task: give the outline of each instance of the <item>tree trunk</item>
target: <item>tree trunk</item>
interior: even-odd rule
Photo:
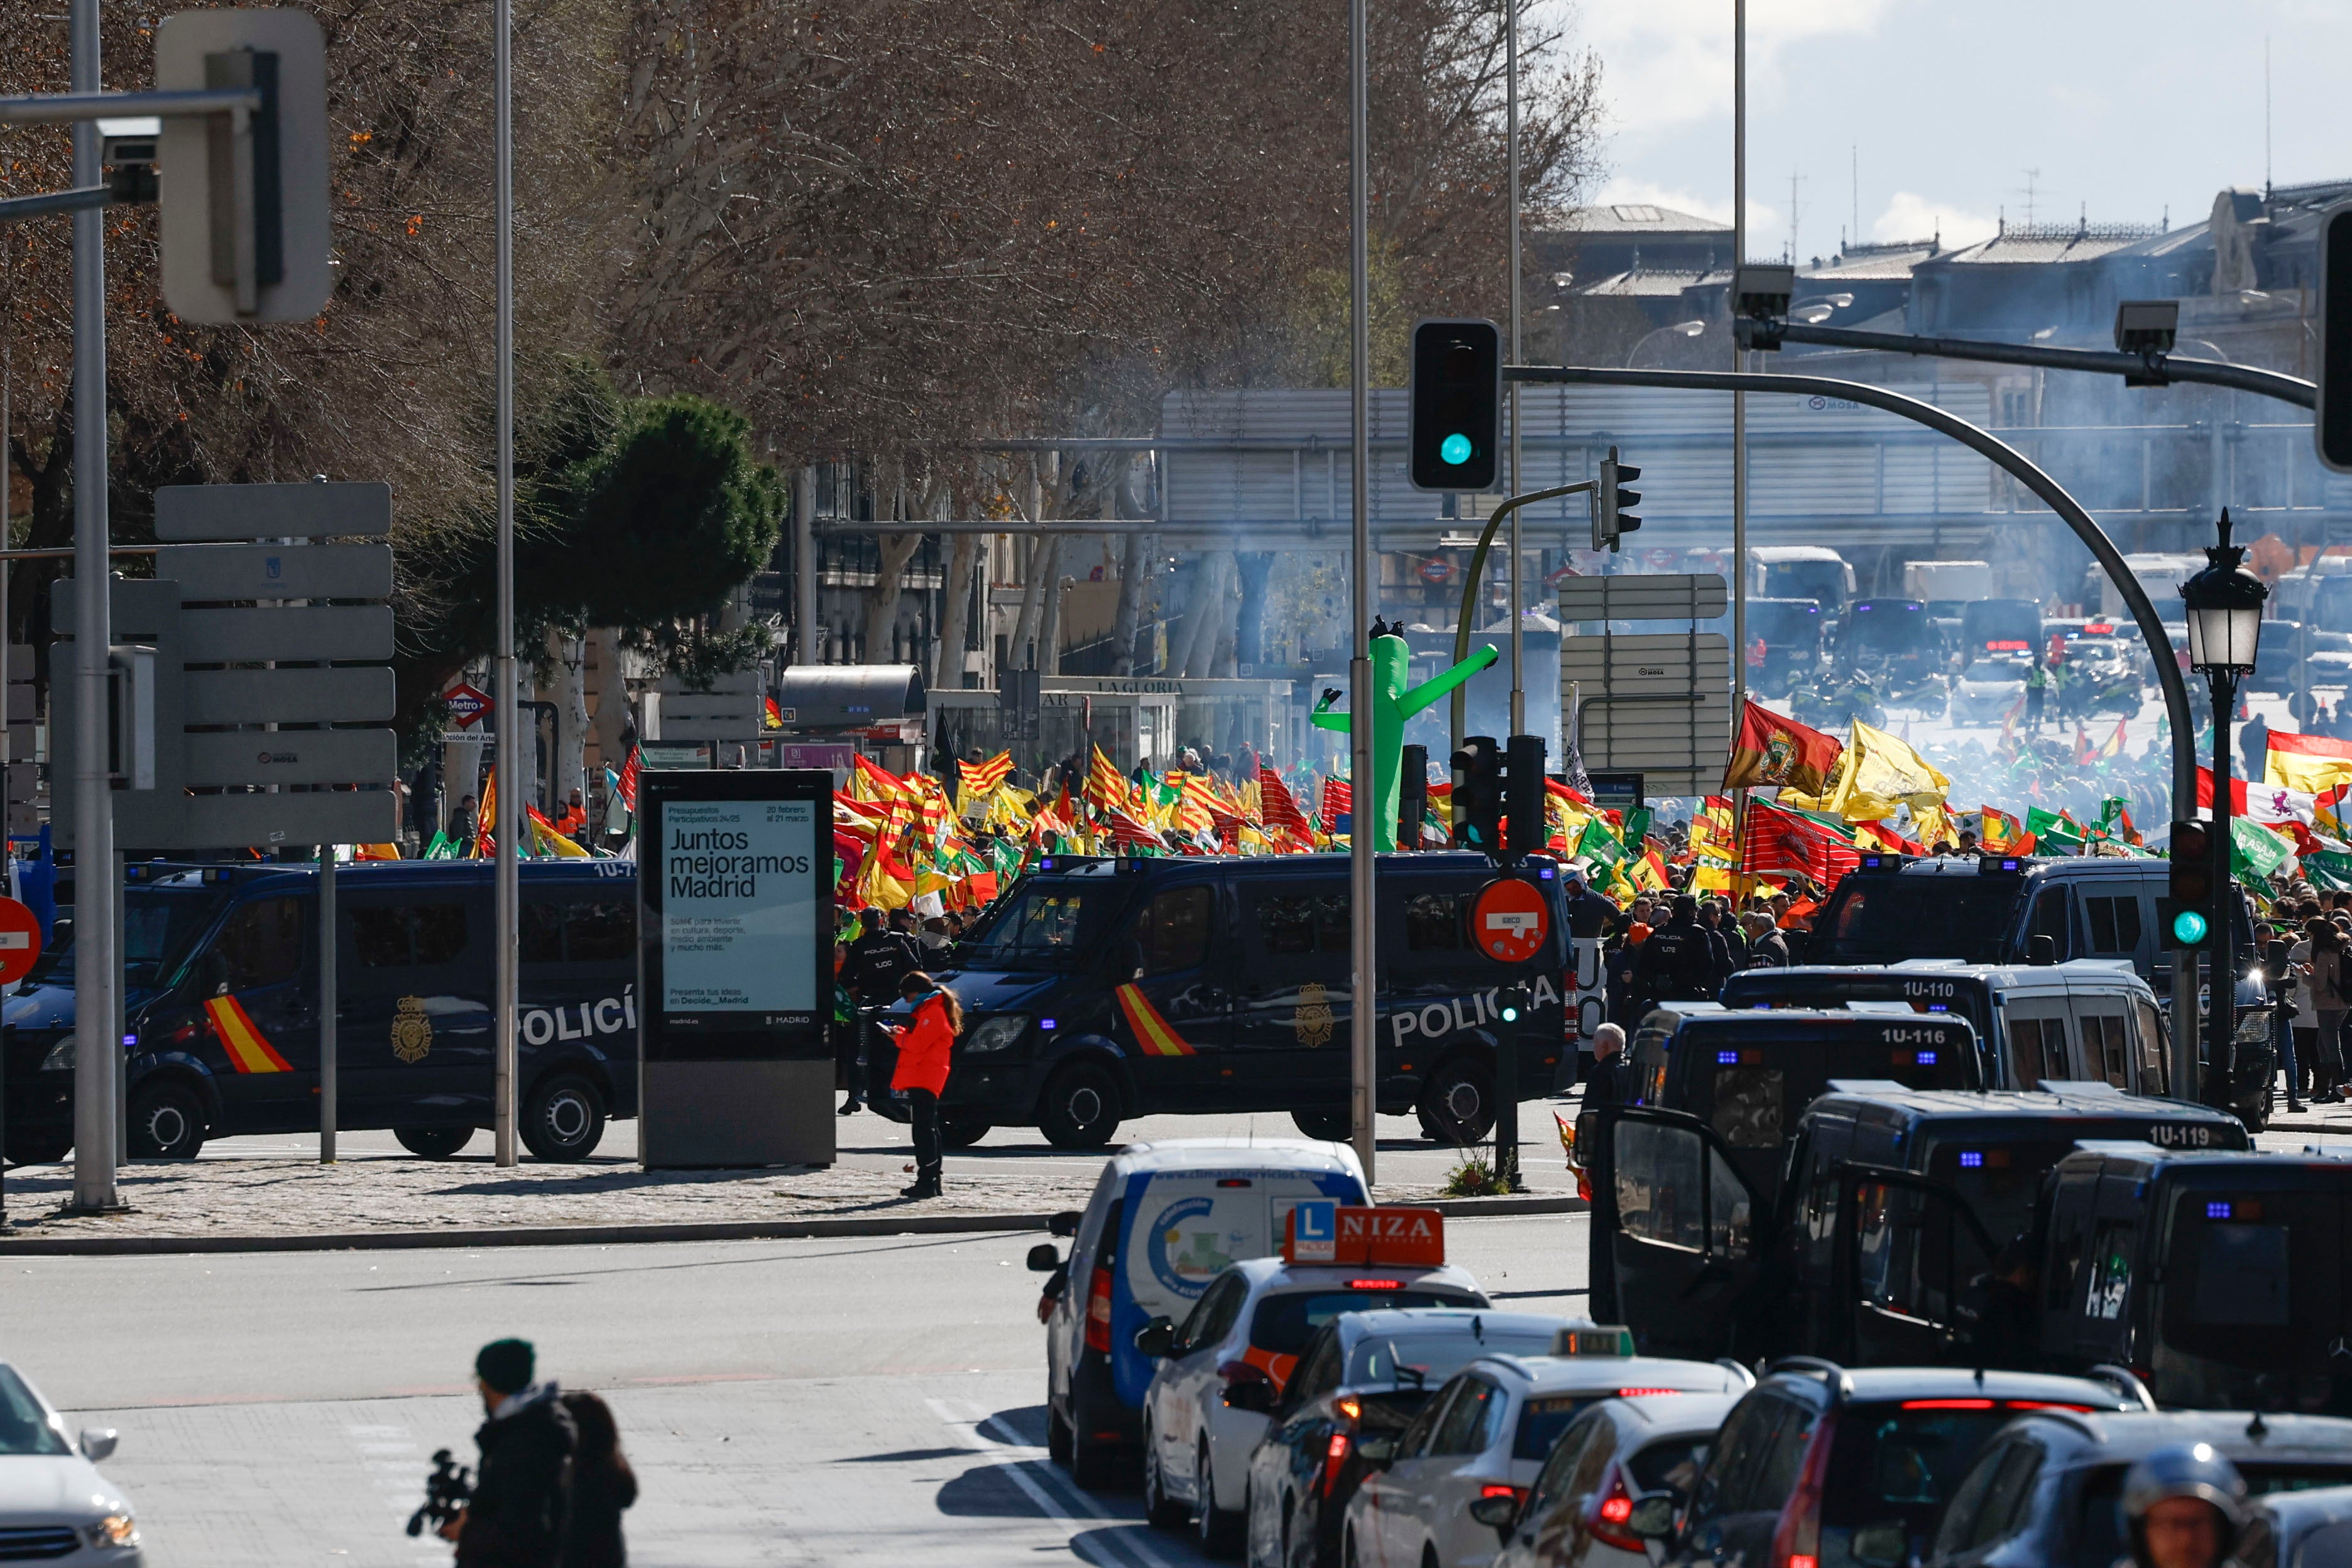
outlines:
[[[1142,565],[1146,559],[1144,536],[1123,535],[1117,543],[1117,570],[1119,586],[1111,633],[1113,674],[1126,676],[1135,674],[1137,636],[1142,601]]]
[[[1045,566],[1041,577],[1042,609],[1038,623],[1036,668],[1043,674],[1059,674],[1062,598],[1060,582],[1067,535],[1055,534],[1040,545]]]
[[[870,664],[893,664],[894,640],[905,570],[921,545],[921,533],[881,535],[879,541],[879,559],[874,585],[866,591],[866,612],[864,633],[864,662]]]
[[[1267,590],[1276,557],[1273,552],[1251,551],[1237,556],[1241,590],[1235,630],[1235,663],[1255,669],[1265,664],[1264,620]]]
[[[1221,640],[1226,632],[1234,569],[1234,553],[1223,550],[1211,555],[1203,563],[1187,610],[1186,653],[1180,671],[1185,677],[1202,678],[1211,675]]]
[[[953,538],[949,565],[938,649],[930,682],[932,688],[961,688],[964,683],[971,600],[982,541],[981,535],[959,534]]]
[[[562,714],[557,751],[556,802],[566,806],[575,789],[586,797],[586,743],[590,724],[585,682],[586,638],[581,635],[561,635],[556,639],[560,667]]]

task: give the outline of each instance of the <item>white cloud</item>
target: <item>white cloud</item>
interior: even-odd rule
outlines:
[[[1871,225],[1872,238],[1883,242],[1928,238],[1939,234],[1947,248],[1968,245],[1991,237],[1998,230],[1996,218],[1968,210],[1958,204],[1936,201],[1909,191],[1899,191]]]
[[[1734,72],[1732,12],[1726,0],[1648,0],[1640,5],[1587,5],[1560,11],[1575,42],[1593,47],[1604,60],[1604,87],[1614,128],[1638,141],[1696,123],[1728,120],[1733,103]],[[1780,106],[1787,98],[1790,73],[1783,68],[1783,56],[1824,37],[1872,34],[1895,0],[1751,0],[1748,16],[1750,113]]]

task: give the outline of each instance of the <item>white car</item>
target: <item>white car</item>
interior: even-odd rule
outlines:
[[[1497,1530],[1470,1511],[1482,1498],[1526,1499],[1559,1437],[1583,1409],[1599,1400],[1643,1395],[1739,1394],[1753,1385],[1753,1377],[1737,1364],[1589,1353],[1590,1343],[1607,1335],[1622,1354],[1633,1348],[1629,1331],[1563,1330],[1578,1336],[1586,1354],[1537,1357],[1490,1356],[1456,1375],[1397,1438],[1385,1466],[1366,1478],[1348,1509],[1341,1561],[1365,1568],[1485,1568],[1498,1552]]]
[[[1951,687],[1949,722],[1956,726],[2000,724],[2022,699],[2027,688],[2027,671],[2021,663],[2008,659],[1982,658],[1966,666]]]
[[[1243,1542],[1250,1454],[1270,1425],[1268,1414],[1316,1330],[1340,1313],[1380,1308],[1487,1307],[1491,1304],[1469,1272],[1449,1263],[1429,1266],[1287,1264],[1277,1257],[1244,1260],[1229,1266],[1209,1286],[1181,1324],[1155,1318],[1134,1336],[1137,1348],[1159,1360],[1142,1409],[1143,1488],[1147,1516],[1155,1526],[1172,1529],[1192,1519],[1210,1555],[1231,1555]]]
[[[120,1491],[99,1473],[93,1462],[110,1457],[117,1444],[114,1431],[83,1431],[78,1440],[69,1437],[62,1417],[10,1366],[0,1363],[0,1560],[36,1560],[65,1565],[104,1564],[109,1568],[135,1568],[142,1562],[134,1516]]]
[[[1555,1445],[1528,1497],[1517,1504],[1509,1523],[1496,1527],[1504,1542],[1492,1568],[1649,1568],[1650,1557],[1634,1519],[1637,1505],[1664,1509],[1668,1517],[1681,1508],[1722,1424],[1740,1396],[1730,1394],[1645,1396],[1600,1400],[1580,1414]],[[1485,1514],[1489,1507],[1474,1505],[1473,1513]]]

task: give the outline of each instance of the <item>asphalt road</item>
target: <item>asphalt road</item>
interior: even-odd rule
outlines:
[[[485,1340],[518,1333],[538,1343],[543,1374],[608,1395],[646,1491],[628,1521],[633,1562],[647,1568],[734,1568],[734,1564],[1032,1564],[1073,1559],[1118,1568],[1168,1568],[1199,1560],[1186,1541],[1146,1529],[1135,1493],[1083,1494],[1043,1456],[1043,1345],[1034,1314],[1037,1281],[1021,1267],[1034,1234],[675,1246],[23,1260],[0,1276],[0,1349],[80,1426],[119,1428],[122,1448],[107,1468],[133,1499],[155,1563],[168,1568],[446,1563],[446,1550],[400,1533],[436,1447],[467,1457],[479,1407],[469,1394],[471,1354]],[[1580,1312],[1585,1222],[1576,1216],[1454,1222],[1449,1253],[1516,1310]]]

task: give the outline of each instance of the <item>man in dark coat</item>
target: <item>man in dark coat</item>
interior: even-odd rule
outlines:
[[[1627,1032],[1615,1023],[1603,1023],[1595,1030],[1592,1067],[1583,1088],[1583,1108],[1622,1103],[1625,1098],[1623,1080],[1625,1071],[1624,1050]]]
[[[1728,963],[1719,937],[1698,923],[1696,898],[1687,894],[1675,895],[1667,925],[1653,932],[1636,957],[1632,981],[1638,1018],[1663,1000],[1712,1000],[1720,990],[1719,976]]]
[[[473,1493],[465,1509],[440,1533],[457,1542],[456,1568],[556,1568],[564,1536],[576,1437],[573,1423],[553,1383],[533,1383],[535,1354],[530,1342],[509,1338],[485,1345],[476,1358],[477,1381],[488,1417],[475,1436],[480,1454]]]
[[[848,1116],[861,1109],[868,1091],[865,1080],[868,1023],[873,1014],[896,1001],[903,977],[921,967],[916,941],[901,929],[885,927],[883,912],[871,906],[861,912],[862,933],[851,945],[840,979],[857,1003],[857,1013],[850,1030],[850,1059],[846,1064],[847,1097],[838,1114]]]

